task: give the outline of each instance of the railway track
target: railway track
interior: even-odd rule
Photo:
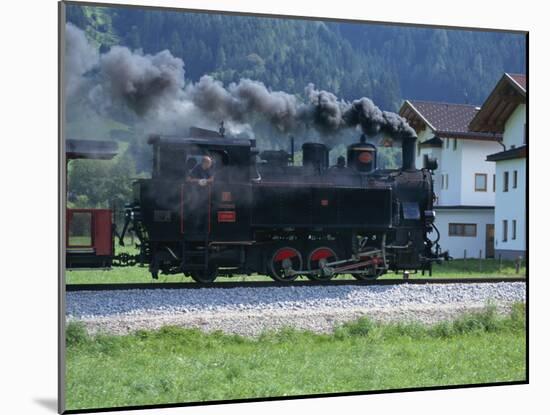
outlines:
[[[109,291],[139,289],[186,289],[217,288],[221,289],[236,288],[287,287],[322,286],[384,286],[408,284],[412,285],[435,284],[475,284],[509,282],[527,282],[526,278],[463,278],[443,279],[439,278],[405,279],[384,279],[371,281],[349,280],[313,281],[305,280],[289,282],[265,281],[227,281],[204,284],[199,284],[194,282],[140,283],[66,284],[66,292],[85,291]]]

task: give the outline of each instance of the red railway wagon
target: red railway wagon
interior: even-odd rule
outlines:
[[[113,223],[113,213],[111,209],[82,208],[72,209],[66,208],[66,268],[111,268],[114,252]],[[117,154],[117,146],[115,142],[92,140],[79,140],[67,139],[66,144],[66,156],[67,164],[71,161],[80,159],[110,160]]]
[[[66,221],[67,225],[66,232],[67,243],[66,247],[67,251],[66,264],[67,268],[109,268],[112,264],[112,259],[114,251],[112,232],[112,210],[108,209],[67,209],[66,216]]]

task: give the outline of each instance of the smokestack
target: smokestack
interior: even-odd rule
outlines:
[[[403,170],[416,170],[415,157],[415,144],[417,139],[416,134],[412,136],[407,136],[402,139],[402,166]]]

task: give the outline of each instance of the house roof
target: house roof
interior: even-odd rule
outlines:
[[[524,91],[526,91],[527,90],[526,85],[526,80],[527,82],[526,75],[524,74],[508,74],[515,82],[519,84]]]
[[[479,108],[474,105],[412,100],[406,100],[400,109],[399,113],[402,117],[406,118],[410,125],[418,132],[427,127],[431,129],[437,136],[442,137],[496,141],[500,136],[484,133],[469,131],[469,124],[478,112]]]
[[[66,160],[79,159],[97,159],[108,160],[113,158],[118,153],[118,145],[115,141],[93,140],[89,140],[67,139],[65,143]]]
[[[479,132],[492,133],[503,133],[505,123],[518,105],[526,103],[527,85],[527,80],[525,74],[512,74],[504,73],[482,106],[480,110],[471,121],[469,125],[470,130]]]
[[[487,156],[486,161],[492,161],[496,162],[497,161],[524,158],[527,156],[527,148],[526,144],[521,146],[517,147],[496,153]]]

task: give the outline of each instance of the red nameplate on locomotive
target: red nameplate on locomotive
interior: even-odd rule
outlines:
[[[236,212],[234,211],[219,211],[218,214],[218,222],[230,222],[232,223],[236,221]]]

